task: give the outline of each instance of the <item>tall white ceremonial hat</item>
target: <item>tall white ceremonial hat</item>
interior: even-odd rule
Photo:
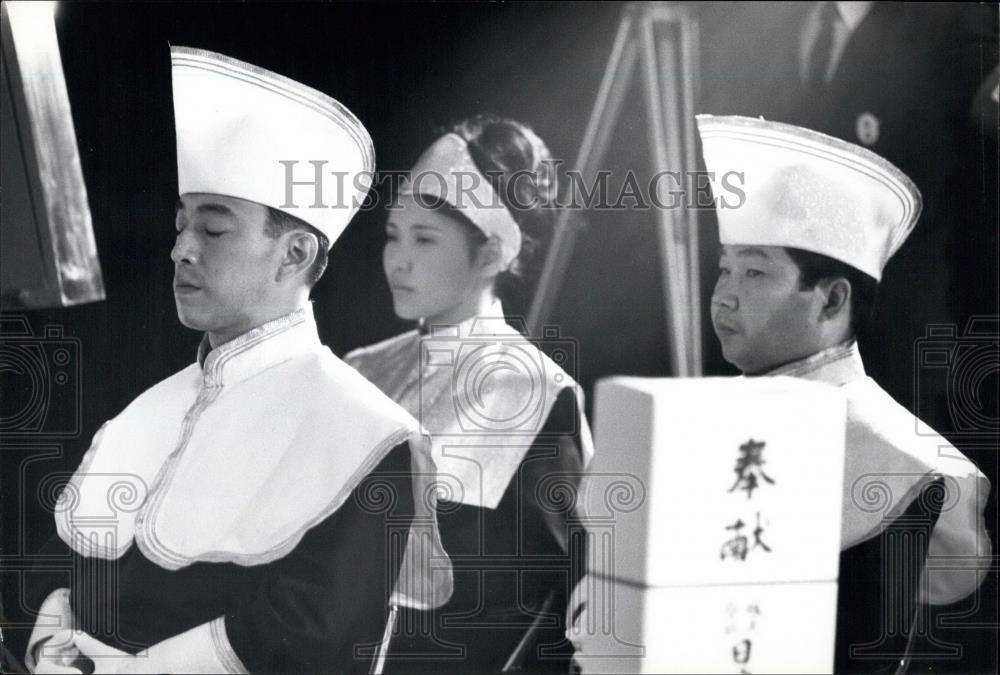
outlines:
[[[914,227],[923,205],[919,190],[909,178],[885,159],[856,145],[805,128],[747,117],[699,115],[697,119],[707,171],[714,173],[714,186],[729,172],[742,173],[742,182],[730,173],[725,183],[743,190],[744,200],[716,190],[719,231],[721,244],[794,247],[822,254],[845,263],[879,280],[889,258],[898,250]]]
[[[171,47],[179,188],[179,193],[209,193],[234,197],[269,206],[303,220],[327,236],[331,245],[341,234],[360,207],[370,187],[374,168],[374,148],[368,132],[354,114],[333,98],[290,79],[236,59],[200,49]]]
[[[480,172],[470,154],[466,140],[456,133],[450,132],[437,139],[420,157],[400,189],[402,195],[422,195],[445,201],[467,218],[487,236],[494,236],[500,241],[504,267],[509,267],[520,251],[522,242],[521,230],[487,177]]]

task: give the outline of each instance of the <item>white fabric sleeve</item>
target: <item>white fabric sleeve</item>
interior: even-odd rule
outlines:
[[[47,641],[59,631],[74,629],[72,611],[70,605],[70,590],[66,588],[58,588],[49,594],[41,606],[27,646],[24,662],[29,671],[34,672],[37,665],[34,653],[39,646],[45,647],[41,643]],[[51,645],[52,648],[59,645]]]
[[[233,650],[226,633],[224,617],[220,616],[215,619],[153,645],[135,655],[135,665],[137,673],[248,673],[247,669]]]

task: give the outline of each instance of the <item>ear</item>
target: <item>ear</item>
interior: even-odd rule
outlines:
[[[479,246],[476,254],[475,265],[478,272],[484,277],[493,277],[503,271],[503,262],[502,247],[499,238],[494,235],[489,237],[486,241]]]
[[[831,277],[821,280],[817,285],[817,290],[821,293],[822,303],[820,314],[820,321],[830,321],[842,317],[849,317],[850,303],[852,295],[852,288],[850,283],[845,277]]]
[[[285,233],[284,256],[280,264],[276,280],[280,281],[294,277],[309,270],[317,257],[319,244],[318,239],[314,234],[301,230],[295,230]]]

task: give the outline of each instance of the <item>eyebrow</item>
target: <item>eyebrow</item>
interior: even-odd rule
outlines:
[[[416,223],[410,226],[410,229],[414,230],[429,231],[440,231],[440,227],[430,224]],[[387,221],[386,225],[386,229],[392,228],[393,229],[401,229],[399,225],[392,221]]]
[[[199,213],[207,213],[233,217],[235,217],[235,213],[229,208],[224,205],[216,203],[204,203],[206,204],[201,204],[195,209]],[[186,206],[183,200],[179,198],[176,204],[176,213],[184,210]]]
[[[766,259],[770,259],[770,257],[763,249],[755,247],[743,247],[735,250],[735,255],[739,257],[754,257]],[[720,258],[725,255],[724,251],[720,253]]]

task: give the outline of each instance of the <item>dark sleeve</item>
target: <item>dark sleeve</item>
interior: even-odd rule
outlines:
[[[542,429],[524,458],[517,477],[518,484],[519,512],[528,515],[521,524],[525,535],[521,543],[525,551],[531,554],[569,554],[576,496],[583,472],[582,452],[579,441],[579,414],[574,391],[565,387],[558,397]]]
[[[30,571],[25,581],[22,593],[24,608],[36,612],[45,599],[57,588],[70,588],[72,577],[74,553],[57,534],[53,534],[33,559]]]
[[[840,554],[834,658],[834,673],[904,672],[906,668],[900,668],[900,654],[906,654],[905,662],[911,666],[910,659],[919,654],[924,637],[931,638],[930,634],[919,631],[916,643],[910,643],[919,604],[920,585],[931,534],[940,515],[941,500],[932,495],[943,494],[944,479],[939,479],[923,487],[904,512],[889,523],[884,523],[880,535],[848,548]],[[915,673],[922,669],[909,668]]]
[[[29,639],[38,617],[41,606],[51,593],[60,588],[71,588],[75,555],[69,547],[59,538],[58,534],[53,534],[31,559],[30,567],[22,574],[10,575],[11,580],[18,585],[9,587],[11,595],[4,598],[5,602],[9,599],[15,600],[16,605],[3,607],[9,612],[8,619],[24,621],[21,630],[14,629],[5,631],[3,636],[6,648],[19,659],[25,655]]]
[[[508,659],[513,669],[527,672],[569,672],[569,660],[573,647],[565,638],[566,607],[573,588],[582,576],[585,560],[585,533],[576,518],[575,505],[584,467],[579,439],[580,416],[574,391],[567,388],[561,392],[543,428],[525,457],[516,478],[521,537],[520,550],[530,561],[530,566],[520,574],[521,602],[527,602],[541,612]]]
[[[382,637],[388,613],[388,600],[397,576],[413,512],[409,446],[405,442],[392,450],[373,472],[368,475],[335,513],[309,531],[292,553],[271,564],[262,584],[225,619],[226,633],[236,655],[251,672],[367,672],[376,647]]]

